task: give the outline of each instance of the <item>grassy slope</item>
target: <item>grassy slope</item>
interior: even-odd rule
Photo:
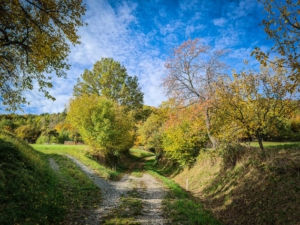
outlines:
[[[217,225],[221,224],[213,215],[204,208],[202,203],[187,192],[176,183],[172,180],[160,174],[170,174],[169,167],[168,166],[159,168],[153,166],[155,161],[154,157],[148,159],[145,164],[145,169],[147,172],[161,180],[168,189],[168,193],[163,203],[163,212],[166,217],[171,220],[171,224],[180,224],[184,225],[197,224],[204,224]]]
[[[113,179],[119,176],[120,172],[112,170],[98,163],[97,160],[86,154],[87,152],[86,150],[87,146],[81,145],[44,145],[32,144],[31,146],[35,149],[42,153],[47,154],[52,154],[61,155],[68,154],[76,158],[86,165],[93,169],[99,176],[104,178],[107,179]]]
[[[43,208],[40,208],[45,212],[35,218],[28,212],[24,212],[22,217],[17,217],[16,221],[24,221],[26,218],[31,221],[27,224],[36,223],[40,223],[44,224],[51,223],[56,223],[64,218],[63,223],[68,224],[78,221],[84,221],[85,214],[89,209],[85,207],[88,205],[92,206],[96,204],[95,196],[99,195],[98,190],[92,189],[95,187],[87,181],[85,175],[80,172],[73,163],[63,156],[65,153],[71,155],[79,159],[84,163],[98,172],[100,176],[107,178],[114,178],[118,176],[127,169],[137,176],[143,174],[140,159],[154,155],[151,153],[136,149],[132,149],[130,157],[123,158],[121,167],[116,171],[108,169],[99,164],[92,158],[86,155],[85,146],[42,145],[32,145],[38,152],[32,151],[34,150],[25,144],[31,155],[36,155],[39,159],[29,159],[35,163],[40,162],[43,169],[52,176],[52,179],[55,184],[53,188],[56,192],[55,196],[50,196],[49,191],[45,191],[45,195],[49,195],[52,201],[51,206],[61,213],[56,216]],[[164,214],[176,224],[219,224],[203,207],[197,200],[190,196],[176,184],[172,181],[159,175],[157,170],[152,166],[154,162],[154,158],[146,163],[146,170],[161,179],[170,190],[167,198],[164,202]],[[128,215],[123,216],[117,211],[110,215],[112,224],[119,223],[134,224],[134,220],[129,220]],[[136,208],[139,203],[133,195],[127,198],[123,198],[122,202],[134,212],[140,212]],[[59,164],[60,168],[58,174],[49,169],[49,164],[48,160],[49,156]],[[41,203],[46,200],[40,195],[33,186],[33,198],[40,198]],[[13,208],[11,211],[3,211],[3,214],[12,215]],[[57,174],[65,179],[61,182],[56,178]],[[46,174],[34,175],[34,177],[44,177]],[[28,195],[24,191],[21,195]],[[36,180],[37,184],[42,181]],[[46,182],[44,188],[48,187]],[[12,201],[11,197],[8,201]]]
[[[189,183],[189,190],[196,196],[200,198],[207,208],[211,209],[217,217],[221,219],[226,224],[298,224],[300,220],[300,213],[299,209],[300,201],[300,151],[299,147],[290,148],[283,150],[281,146],[279,149],[271,148],[267,149],[267,157],[262,157],[254,148],[239,155],[237,163],[226,168],[221,164],[222,160],[208,152],[201,154],[193,167],[189,169],[185,169],[173,179],[183,187],[186,187],[187,178]]]
[[[58,155],[51,155],[56,161],[60,167],[60,171],[53,172],[49,165],[48,157],[38,152],[21,140],[8,133],[0,132],[0,224],[57,224],[61,222],[68,224],[72,221],[77,220],[76,216],[84,217],[85,213],[95,204],[99,203],[101,200],[100,192],[86,176],[77,169],[77,167],[66,158]]]

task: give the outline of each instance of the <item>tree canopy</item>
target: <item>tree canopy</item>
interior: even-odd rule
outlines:
[[[112,157],[116,157],[120,154],[128,152],[130,147],[132,147],[134,142],[134,122],[133,116],[130,112],[126,112],[124,106],[121,106],[114,101],[106,98],[95,95],[85,95],[79,96],[71,100],[67,118],[74,127],[77,127],[85,143],[89,145],[92,149],[92,154],[110,159]]]
[[[228,136],[235,137],[239,134],[243,134],[256,137],[261,149],[263,149],[262,137],[269,129],[283,124],[287,119],[291,118],[292,114],[295,110],[295,105],[292,100],[295,98],[295,92],[291,92],[288,87],[290,87],[290,83],[286,76],[287,72],[285,69],[276,67],[273,63],[272,66],[262,67],[260,72],[251,71],[243,71],[238,74],[236,72],[233,76],[233,80],[224,80],[217,91],[217,97],[219,104],[218,116],[221,121],[220,126],[226,126],[225,129],[215,128],[221,132],[223,136],[227,134]]]
[[[299,59],[300,31],[300,23],[299,18],[300,2],[298,1],[286,0],[288,1],[272,0],[259,0],[264,6],[265,11],[268,16],[265,20],[261,21],[265,31],[270,39],[275,42],[271,50],[274,51],[280,55],[280,60],[276,61],[277,65],[282,66],[288,67],[292,72],[289,77],[295,82],[294,88],[300,83],[300,63]],[[259,48],[255,48],[252,54],[255,54],[256,58],[263,64],[269,61],[270,62],[269,56],[269,52],[262,52]]]
[[[141,109],[143,105],[143,94],[139,86],[137,76],[132,77],[127,74],[126,68],[116,61],[111,58],[102,58],[101,60],[96,62],[92,70],[85,70],[84,72],[78,80],[76,85],[74,87],[74,96],[81,96],[85,94],[91,95],[93,94],[117,101],[121,105],[128,107],[130,110],[135,109]]]
[[[25,90],[32,90],[36,81],[39,88],[48,98],[54,99],[46,89],[52,87],[51,78],[51,73],[55,74],[59,77],[66,76],[65,70],[70,69],[66,60],[70,50],[69,43],[74,45],[79,43],[79,36],[76,34],[77,28],[84,25],[81,17],[85,12],[85,7],[82,3],[82,0],[2,0],[0,4],[0,96],[4,105],[7,105],[7,109],[15,111],[19,109],[21,104],[27,103],[26,98],[21,94]]]
[[[216,85],[215,84],[219,78],[224,76],[223,70],[227,67],[221,60],[222,55],[226,52],[222,50],[218,51],[210,51],[210,47],[201,44],[199,39],[194,40],[189,40],[184,43],[173,51],[173,56],[167,60],[165,66],[167,69],[167,75],[164,80],[163,84],[167,91],[167,94],[175,99],[181,105],[199,104],[202,105],[202,112],[205,116],[207,133],[215,149],[216,146],[216,141],[211,132],[211,126],[213,114],[213,103]]]

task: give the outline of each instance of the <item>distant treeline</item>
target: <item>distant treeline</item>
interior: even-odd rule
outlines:
[[[82,142],[81,136],[76,129],[69,124],[66,120],[66,110],[61,113],[55,113],[51,114],[45,113],[38,115],[29,114],[25,115],[10,114],[6,114],[0,115],[0,129],[8,131],[14,134],[29,143],[36,143],[40,144],[47,143],[58,143],[63,144],[65,141]]]

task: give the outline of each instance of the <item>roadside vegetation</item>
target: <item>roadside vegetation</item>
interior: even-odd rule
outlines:
[[[165,64],[166,73],[162,81],[168,99],[158,107],[144,106],[143,94],[137,77],[129,75],[123,65],[111,58],[100,58],[91,70],[84,70],[74,87],[72,96],[65,110],[61,113],[34,115],[18,115],[12,114],[0,115],[0,224],[54,224],[84,221],[86,213],[101,201],[100,191],[93,184],[65,155],[71,155],[94,170],[101,177],[116,181],[125,173],[131,173],[138,178],[146,171],[164,182],[169,191],[164,204],[164,215],[177,224],[228,224],[294,224],[300,221],[299,205],[300,145],[300,117],[299,86],[300,82],[299,43],[299,12],[300,2],[259,0],[268,16],[262,23],[269,38],[275,42],[269,53],[256,47],[251,54],[261,63],[257,70],[245,61],[245,69],[228,68],[224,61],[227,51],[205,44],[198,38],[187,40],[173,49]],[[78,43],[77,28],[84,25],[81,16],[86,12],[81,0],[69,6],[65,1],[52,1],[51,8],[64,7],[58,14],[46,13],[48,6],[45,0],[40,0],[43,10],[29,1],[19,1],[16,6],[10,0],[5,0],[1,7],[4,16],[0,20],[4,26],[2,33],[0,54],[7,56],[1,59],[1,73],[0,98],[7,108],[16,111],[27,99],[21,95],[24,90],[33,88],[32,83],[35,78],[46,97],[54,99],[44,87],[52,87],[52,83],[45,80],[44,72],[55,71],[57,76],[64,76],[69,66],[65,61],[69,51],[67,40],[74,44]],[[121,223],[135,223],[133,217],[141,211],[139,196],[134,191],[121,199],[121,209],[115,209],[106,219],[106,224]],[[51,33],[40,35],[45,27]],[[11,19],[11,13],[19,14],[17,18]],[[66,37],[57,45],[57,40],[62,36]],[[33,11],[39,13],[29,18]],[[62,49],[51,48],[63,45]],[[232,74],[227,74],[228,69],[232,69]],[[47,21],[58,21],[50,25]],[[49,50],[40,52],[41,47]],[[49,52],[51,57],[44,61]],[[51,162],[56,167],[51,169]],[[70,146],[57,145],[65,143]]]
[[[198,199],[194,197],[187,191],[182,187],[170,178],[164,176],[166,172],[167,167],[162,166],[156,167],[155,164],[155,157],[147,158],[145,162],[144,168],[147,172],[163,182],[164,185],[168,188],[168,192],[166,197],[163,203],[163,209],[164,216],[170,220],[172,224],[217,224],[221,224],[209,211],[204,208],[202,203]]]
[[[233,154],[228,154],[221,157],[212,151],[203,152],[198,156],[196,161],[192,167],[183,169],[180,173],[174,174],[172,179],[179,184],[182,188],[186,188],[188,179],[188,188],[190,193],[199,198],[206,208],[211,210],[214,215],[225,224],[295,224],[299,219],[299,211],[297,210],[300,203],[299,192],[300,161],[299,146],[293,148],[287,144],[288,148],[283,148],[279,145],[268,146],[267,150],[264,155],[260,152],[258,147],[231,146]]]
[[[79,160],[86,165],[93,169],[99,176],[104,178],[107,179],[117,179],[121,172],[117,170],[112,169],[98,163],[96,158],[89,154],[87,150],[88,146],[84,145],[44,145],[32,144],[31,146],[38,151],[46,155],[52,156],[53,155],[63,155],[67,154],[72,156]]]
[[[84,218],[85,213],[101,202],[101,197],[100,190],[94,186],[92,182],[73,164],[69,160],[62,156],[56,155],[45,155],[36,151],[26,143],[18,138],[9,133],[0,131],[0,189],[0,224],[58,224],[63,221],[67,224],[71,221],[75,221],[79,218]],[[50,168],[49,157],[55,160],[59,167],[59,171],[54,171]]]

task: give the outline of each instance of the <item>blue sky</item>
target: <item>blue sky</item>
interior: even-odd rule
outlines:
[[[68,61],[71,65],[67,79],[53,77],[54,87],[49,91],[57,98],[54,102],[45,98],[37,89],[23,93],[31,103],[22,107],[26,113],[38,114],[43,113],[55,113],[60,112],[64,109],[72,95],[72,91],[77,78],[83,73],[84,69],[91,69],[94,63],[104,57],[111,57],[120,62],[127,68],[128,74],[137,76],[144,95],[144,102],[148,105],[157,106],[166,99],[161,83],[162,78],[166,73],[164,62],[171,52],[173,48],[177,47],[190,38],[200,38],[202,42],[210,46],[214,49],[225,49],[229,50],[225,60],[229,67],[238,70],[243,67],[243,60],[249,60],[250,67],[257,67],[257,62],[249,55],[256,45],[263,49],[267,49],[272,45],[260,25],[262,19],[267,16],[263,13],[263,7],[255,0],[186,0],[182,1],[170,0],[138,0],[134,1],[116,0],[86,0],[87,10],[84,20],[89,25],[85,27],[81,27],[78,31],[81,38],[81,45],[72,46]],[[0,113],[8,113],[3,108],[0,104]]]

